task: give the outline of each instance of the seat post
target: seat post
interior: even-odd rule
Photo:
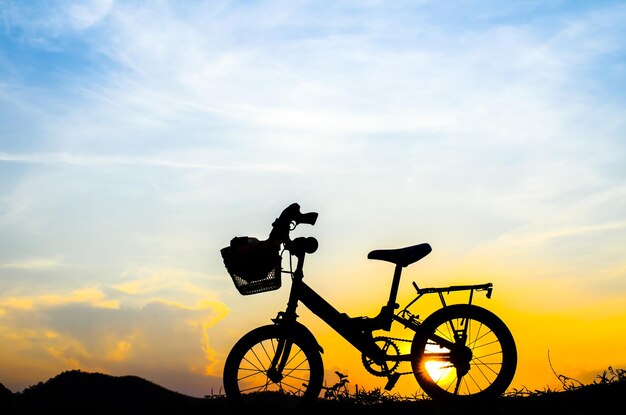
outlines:
[[[389,299],[387,304],[393,311],[397,306],[396,300],[399,287],[400,280],[402,271],[402,267],[400,264],[396,264],[394,272],[392,284]]]

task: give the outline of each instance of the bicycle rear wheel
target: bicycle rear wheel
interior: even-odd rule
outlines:
[[[304,403],[310,403],[319,397],[323,383],[324,370],[321,355],[316,341],[296,330],[291,330],[287,327],[278,325],[269,325],[256,328],[245,335],[233,346],[226,360],[223,375],[224,388],[227,398],[237,404],[248,403],[256,405],[263,404],[274,406],[296,407]]]
[[[517,351],[513,336],[508,328],[501,319],[491,312],[478,306],[467,304],[459,304],[445,307],[436,311],[424,320],[414,337],[412,347],[412,368],[417,381],[424,391],[433,399],[461,400],[465,401],[497,397],[504,393],[513,379],[517,364]],[[446,347],[440,344],[441,340],[434,336],[450,341]]]

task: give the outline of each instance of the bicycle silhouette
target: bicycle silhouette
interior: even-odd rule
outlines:
[[[281,288],[281,273],[290,274],[292,282],[286,309],[278,312],[272,323],[255,328],[239,339],[228,353],[223,372],[224,389],[227,398],[235,402],[242,402],[247,398],[269,392],[291,395],[298,403],[311,402],[320,396],[324,379],[323,350],[310,330],[297,320],[296,310],[300,302],[330,326],[362,354],[362,362],[366,370],[373,375],[387,378],[385,390],[391,390],[401,375],[412,373],[422,389],[431,399],[461,401],[498,397],[504,393],[512,381],[517,365],[517,352],[514,338],[505,323],[491,311],[471,303],[475,291],[485,291],[487,298],[491,297],[493,283],[420,289],[413,281],[417,296],[400,310],[396,301],[402,270],[431,253],[431,245],[424,243],[398,249],[374,250],[368,254],[368,258],[388,262],[395,265],[388,301],[374,317],[351,317],[337,310],[305,283],[303,269],[305,256],[318,250],[318,241],[312,237],[290,238],[290,233],[300,224],[314,225],[318,216],[317,212],[301,213],[299,204],[293,203],[285,209],[273,223],[269,237],[265,241],[247,237],[234,237],[229,245],[221,250],[224,263],[238,291],[244,296]],[[423,296],[437,293],[443,306],[422,320],[408,309]],[[412,340],[373,335],[376,330],[390,331],[395,322],[414,332]],[[444,293],[469,291],[468,304],[445,304]],[[398,341],[411,341],[410,353],[401,355]],[[290,271],[282,270],[282,255],[286,250],[289,254]],[[413,372],[397,372],[399,363],[409,361]],[[294,270],[292,260],[295,256],[297,262]]]

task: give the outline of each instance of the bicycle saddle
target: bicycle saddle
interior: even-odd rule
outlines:
[[[430,253],[432,250],[431,246],[427,243],[423,243],[417,245],[396,249],[375,250],[370,252],[366,258],[370,259],[380,260],[389,262],[405,267],[420,260]]]

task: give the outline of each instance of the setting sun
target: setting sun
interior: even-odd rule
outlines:
[[[429,375],[435,383],[450,384],[456,377],[456,372],[451,364],[443,361],[431,360],[425,361],[425,368]],[[440,351],[444,353],[448,353],[450,352],[446,349]]]

